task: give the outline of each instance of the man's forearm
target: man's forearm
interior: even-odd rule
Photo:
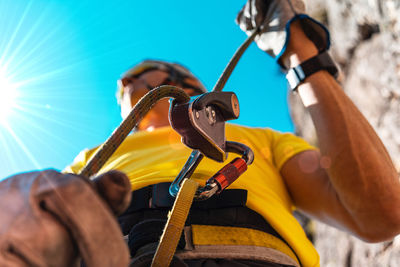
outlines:
[[[298,93],[308,111],[311,115],[316,129],[322,155],[329,157],[332,166],[328,169],[330,181],[341,202],[358,224],[362,231],[369,231],[369,227],[393,227],[393,231],[399,231],[400,217],[400,186],[398,176],[389,156],[381,141],[367,121],[353,103],[344,93],[341,87],[327,71],[320,71],[307,78],[305,82],[298,87]],[[311,41],[309,41],[296,22],[291,25],[291,40],[285,53],[282,58],[284,63],[288,68],[293,67],[317,54],[317,50]]]

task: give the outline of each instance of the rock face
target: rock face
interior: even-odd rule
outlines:
[[[330,29],[332,43],[331,54],[341,67],[341,74],[339,78],[346,92],[367,118],[380,136],[390,154],[397,169],[400,170],[400,0],[306,0],[307,12],[322,22]],[[400,238],[382,244],[367,244],[349,235],[322,224],[315,222],[315,244],[321,256],[321,266],[400,266]],[[309,115],[305,113],[303,107],[296,95],[290,97],[293,117],[298,134],[315,144],[316,140],[315,132]]]

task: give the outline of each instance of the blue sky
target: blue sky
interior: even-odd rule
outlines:
[[[178,0],[122,1],[0,0],[0,106],[0,148],[0,179],[15,173],[37,169],[50,168],[63,169],[83,148],[92,147],[104,141],[121,121],[115,98],[116,82],[122,72],[143,59],[150,58],[180,62],[187,66],[211,89],[234,52],[246,37],[234,22],[237,13],[246,1],[219,0],[189,1]],[[241,107],[241,116],[235,123],[251,126],[272,128],[282,131],[294,131],[288,112],[286,80],[273,60],[253,44],[244,55],[226,86],[224,90],[237,92]],[[10,92],[14,92],[13,100],[6,100]]]

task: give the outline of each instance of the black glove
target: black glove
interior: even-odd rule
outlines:
[[[77,175],[71,174],[62,174],[53,170],[46,170],[21,174],[13,176],[0,182],[0,266],[77,266],[81,255],[87,266],[128,266],[129,260],[129,253],[120,229],[112,213],[122,212],[130,204],[131,188],[128,178],[122,173],[115,171],[106,173],[98,177],[93,183]],[[100,191],[100,195],[95,191]]]

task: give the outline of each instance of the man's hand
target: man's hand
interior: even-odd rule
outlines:
[[[242,30],[249,34],[258,27],[260,27],[261,33],[255,39],[256,42],[260,49],[266,52],[273,57],[279,59],[285,50],[289,40],[290,35],[289,30],[289,25],[296,20],[300,20],[308,36],[316,45],[321,50],[326,50],[329,46],[329,36],[327,31],[321,24],[304,14],[305,8],[303,1],[299,0],[249,0],[239,13],[236,20]]]
[[[129,253],[118,225],[112,213],[121,213],[130,203],[131,190],[129,180],[124,174],[115,171],[106,173],[95,179],[94,183],[82,177],[72,174],[62,174],[53,170],[47,170],[16,175],[0,182],[0,266],[77,266],[81,255],[87,266],[127,266],[129,261]]]

